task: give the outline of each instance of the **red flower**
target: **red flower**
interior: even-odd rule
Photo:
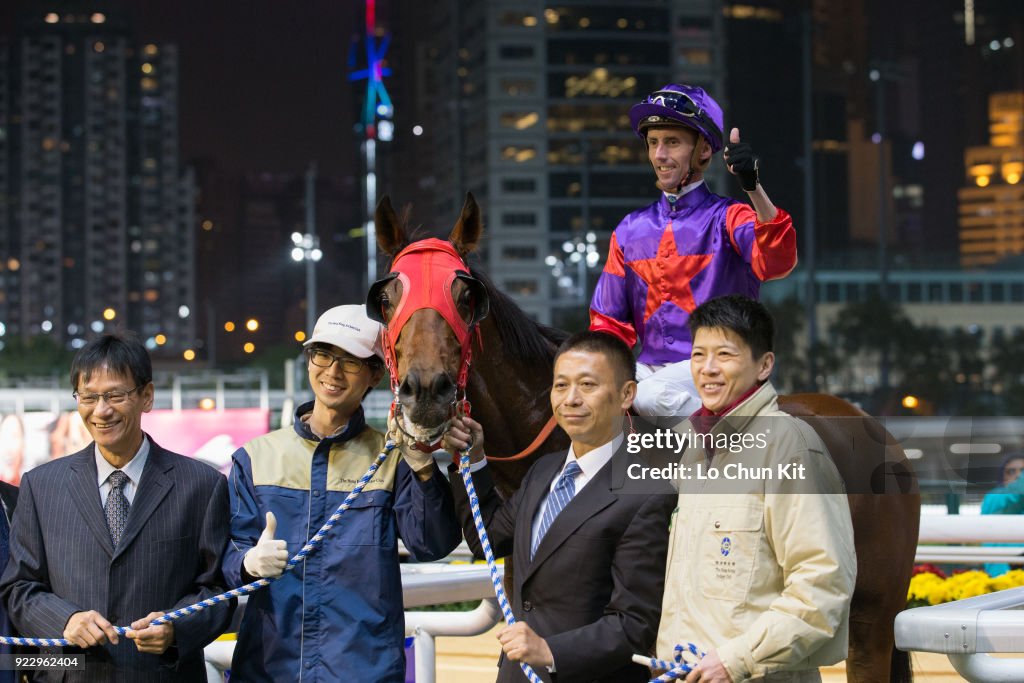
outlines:
[[[913,566],[912,577],[922,573],[931,573],[943,579],[947,578],[946,574],[938,568],[935,564],[929,563],[924,563]]]

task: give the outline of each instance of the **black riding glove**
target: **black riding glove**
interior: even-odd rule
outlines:
[[[724,158],[732,173],[737,176],[744,191],[751,192],[755,191],[758,183],[759,158],[753,152],[751,146],[747,143],[730,143],[724,150]]]

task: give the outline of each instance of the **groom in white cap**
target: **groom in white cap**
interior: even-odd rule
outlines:
[[[399,536],[416,560],[427,561],[446,557],[462,539],[449,485],[432,458],[408,461],[396,451],[382,465],[315,552],[282,579],[250,596],[239,632],[232,664],[232,678],[252,683],[302,680],[308,683],[349,680],[401,683],[404,679],[404,619],[397,541]],[[231,541],[224,558],[224,574],[236,587],[259,578],[280,576],[287,561],[325,523],[383,450],[384,436],[366,425],[361,401],[385,374],[380,345],[381,325],[367,318],[363,305],[343,305],[324,312],[304,346],[313,401],[297,407],[294,424],[248,442],[234,454],[230,479]]]

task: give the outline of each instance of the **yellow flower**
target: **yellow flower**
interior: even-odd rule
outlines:
[[[992,578],[982,571],[967,571],[945,579],[927,571],[916,575],[911,580],[908,592],[908,602],[925,602],[934,605],[1016,587],[1024,585],[1024,570],[1016,569],[998,577]]]

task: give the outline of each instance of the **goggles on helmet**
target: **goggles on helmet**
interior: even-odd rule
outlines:
[[[704,110],[695,103],[693,99],[684,93],[672,90],[661,90],[653,93],[643,100],[642,104],[650,104],[665,107],[684,117],[697,119],[709,132],[720,140],[723,138],[722,132],[718,125],[708,116],[706,116]],[[684,123],[671,117],[654,115],[643,118],[638,127],[642,130],[652,125],[661,124]]]

